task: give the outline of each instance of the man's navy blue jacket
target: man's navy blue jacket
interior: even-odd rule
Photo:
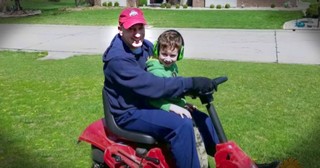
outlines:
[[[147,100],[152,99],[174,97],[180,96],[192,87],[192,79],[179,77],[171,78],[165,78],[157,77],[146,71],[146,62],[149,56],[152,56],[152,43],[147,40],[143,40],[142,53],[138,55],[133,54],[126,44],[122,41],[121,37],[118,33],[112,41],[110,45],[105,52],[103,56],[104,67],[103,68],[105,76],[104,88],[107,92],[112,113],[116,116],[134,109],[148,109]]]

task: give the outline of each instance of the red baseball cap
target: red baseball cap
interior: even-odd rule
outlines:
[[[136,24],[142,24],[146,25],[147,24],[142,11],[138,8],[125,8],[121,13],[119,17],[119,25],[123,25],[124,28],[127,29]]]

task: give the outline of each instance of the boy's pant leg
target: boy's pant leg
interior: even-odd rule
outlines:
[[[174,113],[168,112],[161,110],[151,110],[137,110],[131,111],[117,118],[117,122],[119,126],[123,128],[128,130],[132,130],[142,132],[151,135],[157,139],[164,140],[171,144],[171,150],[175,158],[176,163],[177,167],[184,168],[199,168],[200,165],[197,153],[193,129],[193,123],[191,119],[186,118],[182,118],[178,115]]]
[[[209,116],[206,114],[202,112],[196,110],[191,113],[191,114],[195,123],[198,128],[204,142],[206,150],[208,155],[213,156],[215,156],[214,155],[216,151],[216,144],[220,143],[218,137],[211,120]]]

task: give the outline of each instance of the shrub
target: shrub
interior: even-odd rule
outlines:
[[[175,6],[177,10],[178,9],[180,8],[180,4],[176,4]]]
[[[102,5],[103,6],[107,7],[105,6],[107,6],[107,2],[103,2]]]
[[[216,7],[217,9],[221,9],[222,7],[219,3]]]
[[[210,8],[215,8],[215,6],[216,5],[212,4],[211,3]]]
[[[170,3],[166,3],[166,8],[171,8],[172,5]]]
[[[230,4],[226,3],[228,4],[225,4],[225,8],[227,9],[230,8]]]
[[[188,8],[188,6],[189,5],[185,4],[183,6],[184,9]]]
[[[139,0],[139,2],[138,6],[146,6],[147,4],[147,0]]]
[[[319,15],[318,10],[318,4],[316,3],[312,4],[310,4],[308,9],[307,7],[306,13],[306,17],[313,18],[318,18],[318,13]]]
[[[271,8],[275,8],[275,4],[271,4]]]
[[[283,6],[285,7],[283,8],[291,8],[291,5],[289,0],[288,2],[284,2]]]
[[[51,2],[60,2],[60,0],[48,0]]]
[[[160,8],[165,8],[166,7],[166,3],[162,3],[160,6]]]
[[[115,2],[114,5],[114,7],[119,7],[119,2]]]
[[[112,7],[113,5],[113,4],[110,0],[107,4],[108,7]]]

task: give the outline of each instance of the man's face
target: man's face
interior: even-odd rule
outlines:
[[[169,67],[177,61],[178,53],[178,49],[176,48],[171,48],[169,47],[165,49],[160,49],[159,55],[159,59],[160,63],[164,65],[165,67]]]
[[[124,41],[127,46],[131,49],[134,49],[142,46],[143,41],[145,36],[145,29],[143,24],[136,24],[132,26],[129,29],[125,29],[123,26],[119,26],[118,29],[123,41]]]

